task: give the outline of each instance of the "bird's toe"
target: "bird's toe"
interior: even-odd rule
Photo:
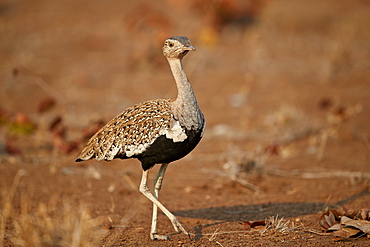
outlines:
[[[169,236],[167,235],[160,235],[156,233],[151,233],[150,236],[152,240],[170,240]]]
[[[186,230],[177,219],[176,217],[175,219],[173,219],[172,223],[174,227],[176,232],[180,233],[182,232],[187,235],[190,236],[190,235]]]

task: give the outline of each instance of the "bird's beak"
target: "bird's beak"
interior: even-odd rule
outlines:
[[[189,45],[186,50],[192,51],[196,51],[196,48],[194,46],[190,45]]]

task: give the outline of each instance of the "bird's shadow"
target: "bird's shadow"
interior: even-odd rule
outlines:
[[[202,230],[208,226],[220,224],[227,222],[232,222],[244,220],[252,221],[259,220],[263,220],[272,216],[277,216],[287,218],[295,217],[303,215],[315,214],[327,208],[333,208],[347,204],[347,203],[365,195],[370,194],[370,191],[363,191],[363,192],[356,194],[334,204],[328,204],[324,202],[294,202],[272,203],[245,205],[214,207],[173,212],[177,216],[213,220],[218,221],[211,224],[197,226],[194,228],[196,241],[202,236]]]

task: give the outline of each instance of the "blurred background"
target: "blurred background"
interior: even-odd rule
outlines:
[[[197,190],[189,185],[186,191],[209,194],[210,187],[201,187],[202,180],[218,192],[218,198],[240,191],[227,203],[211,196],[206,204],[199,200],[197,208],[213,205],[233,205],[241,202],[242,194],[260,193],[255,202],[267,202],[272,199],[270,193],[283,193],[279,197],[288,200],[327,200],[329,195],[333,202],[368,187],[370,176],[370,116],[369,112],[370,92],[370,3],[365,0],[254,0],[165,0],[155,1],[35,0],[31,1],[3,0],[0,5],[0,177],[2,189],[8,193],[18,171],[25,171],[22,190],[28,190],[33,178],[46,187],[57,180],[55,186],[83,178],[82,184],[93,183],[114,175],[121,169],[124,174],[132,170],[131,178],[136,186],[141,175],[137,161],[114,161],[112,166],[93,164],[94,171],[84,166],[75,168],[74,159],[89,137],[105,123],[131,105],[151,99],[176,97],[176,87],[161,49],[165,38],[178,35],[187,36],[198,50],[188,54],[182,62],[207,120],[207,131],[199,147],[182,162],[189,166],[175,166],[185,174],[176,179],[180,189],[182,181],[195,179],[199,186]],[[315,178],[329,177],[326,182],[298,180],[286,183],[287,177],[302,177],[302,171],[309,172]],[[36,205],[41,201],[49,201],[49,191],[36,191],[31,192],[39,196],[28,205]],[[121,182],[106,182],[104,189],[122,186]],[[306,191],[308,183],[323,190],[319,192]],[[5,217],[18,218],[16,210]],[[84,198],[87,204],[94,204],[93,198]],[[80,191],[69,193],[84,193],[85,187],[79,186]],[[341,185],[346,187],[347,193],[341,194]],[[15,195],[14,208],[20,207]],[[200,173],[195,176],[192,169]],[[63,189],[56,193],[65,194]]]
[[[188,36],[199,51],[186,57],[185,66],[211,129],[215,125],[224,124],[246,131],[256,127],[255,121],[281,105],[299,107],[298,111],[314,112],[321,99],[329,104],[338,104],[351,99],[365,100],[368,91],[354,88],[368,85],[369,55],[369,7],[366,1],[288,1],[266,0],[253,1],[221,0],[208,1],[204,0],[178,1],[167,0],[154,3],[147,1],[103,1],[31,1],[2,1],[0,7],[1,57],[0,82],[1,110],[3,121],[8,122],[20,121],[25,118],[37,125],[50,123],[55,116],[62,118],[64,124],[73,130],[85,127],[93,122],[105,121],[132,104],[150,99],[176,96],[176,89],[166,62],[161,53],[162,42],[170,36],[181,35]],[[342,97],[334,93],[340,86],[352,88]],[[54,106],[53,113],[47,112],[50,106]]]

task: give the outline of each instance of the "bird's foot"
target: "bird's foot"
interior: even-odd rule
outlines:
[[[181,232],[190,237],[190,235],[181,224],[177,219],[175,217],[171,219],[171,221],[176,232],[175,234],[171,234],[171,235],[175,235],[176,234],[181,233]],[[167,235],[160,235],[155,232],[151,232],[150,235],[151,239],[154,240],[170,240],[169,236]]]
[[[170,240],[168,235],[160,235],[156,233],[151,233],[150,236],[152,240]]]
[[[172,219],[171,220],[171,221],[174,227],[175,231],[179,233],[183,232],[185,235],[190,236],[190,235],[181,224],[177,219],[178,218],[174,218]]]

